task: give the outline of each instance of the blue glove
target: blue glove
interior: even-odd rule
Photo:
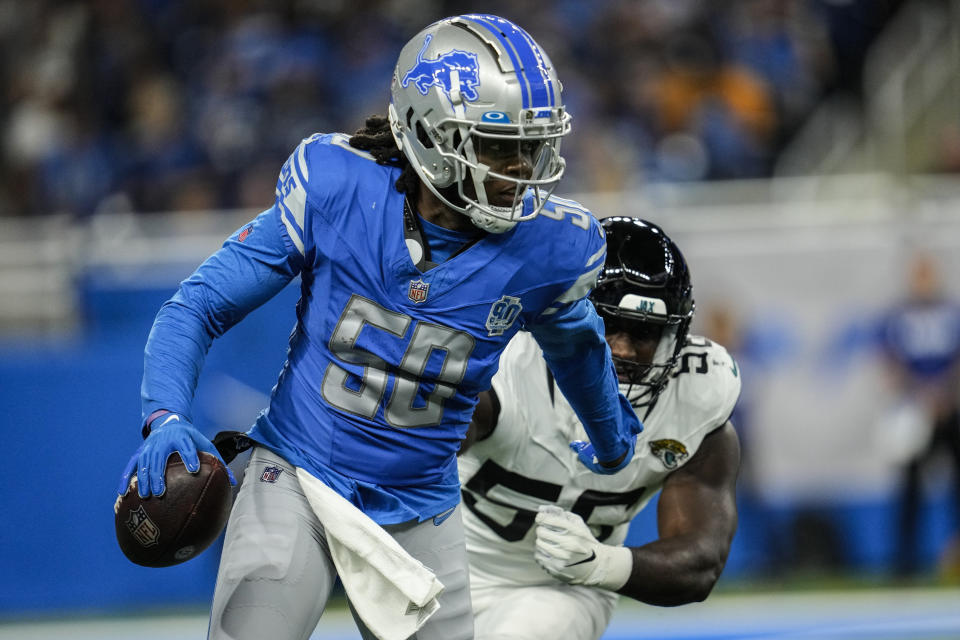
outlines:
[[[595,452],[594,447],[590,442],[578,440],[571,442],[569,446],[578,456],[581,463],[595,473],[603,475],[608,475],[616,473],[625,467],[631,460],[635,451],[636,437],[634,436],[630,438],[627,452],[622,461],[616,467],[607,467],[600,464]]]
[[[624,422],[623,427],[628,435],[628,448],[621,462],[616,467],[607,467],[600,465],[594,446],[588,441],[572,441],[569,446],[578,456],[582,464],[595,473],[605,475],[609,475],[617,472],[625,467],[633,457],[636,445],[637,435],[643,431],[644,427],[627,399],[623,394],[619,393],[618,398]],[[611,461],[618,457],[612,457]]]
[[[150,433],[129,461],[121,478],[118,493],[122,495],[127,491],[131,477],[136,470],[138,490],[141,499],[151,495],[162,496],[165,491],[165,470],[168,459],[175,452],[179,453],[187,470],[193,473],[199,471],[200,465],[198,451],[203,451],[216,456],[226,468],[231,484],[236,486],[236,480],[212,442],[183,417],[174,413],[168,413],[155,419]]]

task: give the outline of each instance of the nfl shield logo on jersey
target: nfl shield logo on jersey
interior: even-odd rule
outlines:
[[[282,472],[282,468],[275,466],[267,466],[262,473],[260,477],[260,482],[275,483],[281,474]]]
[[[426,300],[428,291],[430,284],[425,282],[421,279],[419,279],[410,281],[408,292],[408,298],[415,303],[420,303]]]
[[[488,331],[488,336],[497,336],[501,335],[512,325],[522,309],[519,297],[510,296],[504,295],[492,305],[485,324]]]

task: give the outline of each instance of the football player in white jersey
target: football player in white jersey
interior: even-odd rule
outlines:
[[[737,523],[735,487],[739,466],[739,440],[729,419],[742,386],[737,364],[721,345],[687,332],[695,310],[689,273],[681,252],[658,226],[637,218],[615,217],[602,220],[608,246],[607,259],[591,299],[603,318],[621,386],[646,427],[638,437],[635,458],[619,473],[601,477],[578,465],[577,453],[587,434],[559,391],[534,340],[526,333],[517,334],[504,352],[490,391],[483,393],[459,461],[477,639],[554,639],[583,640],[599,638],[610,621],[619,593],[653,605],[674,606],[706,599],[723,570]],[[623,547],[629,523],[659,490],[658,539],[638,547]]]

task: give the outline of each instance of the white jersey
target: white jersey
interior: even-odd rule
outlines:
[[[741,384],[737,365],[724,347],[698,336],[690,336],[680,355],[678,366],[652,408],[639,411],[645,427],[638,437],[634,458],[624,469],[613,475],[598,475],[584,467],[568,443],[588,438],[581,424],[555,385],[539,348],[529,333],[521,332],[507,346],[492,384],[502,406],[496,428],[488,438],[476,443],[462,456],[459,463],[472,588],[557,584],[555,580],[539,567],[534,560],[534,519],[540,504],[556,504],[583,517],[601,543],[622,544],[630,522],[662,486],[668,474],[690,461],[706,435],[727,421],[739,396]]]

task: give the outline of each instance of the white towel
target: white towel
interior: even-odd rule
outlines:
[[[410,555],[383,529],[353,505],[303,468],[297,468],[297,476],[310,505],[324,527],[331,555],[346,592],[358,615],[379,640],[403,640],[414,634],[440,606],[436,598],[444,587],[431,570]]]

